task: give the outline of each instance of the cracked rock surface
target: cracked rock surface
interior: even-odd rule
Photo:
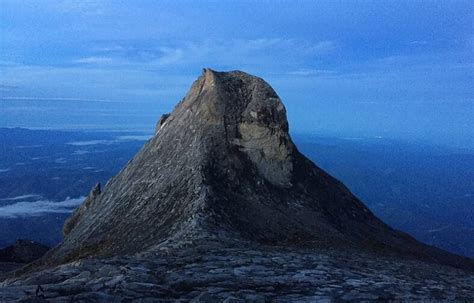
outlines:
[[[117,257],[106,259],[86,259],[43,270],[19,279],[12,278],[0,284],[0,301],[17,301],[31,296],[38,285],[42,285],[47,299],[52,302],[88,301],[176,302],[287,302],[400,300],[407,301],[433,300],[466,301],[474,299],[474,274],[449,267],[415,261],[356,252],[345,253],[329,250],[299,250],[272,247],[217,249],[197,247],[167,253],[163,251],[126,257]]]

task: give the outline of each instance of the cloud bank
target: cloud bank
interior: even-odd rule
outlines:
[[[63,201],[56,202],[49,200],[41,200],[30,202],[23,201],[8,205],[0,207],[0,218],[14,218],[34,216],[39,216],[44,215],[50,213],[57,213],[64,214],[71,213],[76,207],[82,203],[85,197],[80,197],[76,198],[69,198]]]

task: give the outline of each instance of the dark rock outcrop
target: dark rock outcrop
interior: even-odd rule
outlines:
[[[163,114],[160,118],[156,125],[155,132],[155,136],[161,128],[165,123],[166,119],[171,115],[169,114]]]
[[[82,204],[76,209],[74,211],[71,215],[65,222],[63,228],[63,235],[66,237],[75,226],[84,213],[88,208],[93,201],[101,194],[101,187],[100,183],[98,183],[90,190],[89,194]]]
[[[206,68],[201,76],[196,80],[185,97],[169,115],[163,116],[157,126],[156,133],[122,171],[108,182],[101,194],[91,194],[66,223],[64,230],[65,240],[47,255],[44,262],[59,263],[88,256],[104,256],[129,254],[167,247],[187,246],[206,241],[222,246],[238,245],[240,240],[259,244],[298,247],[332,247],[340,249],[361,249],[387,254],[411,256],[463,268],[474,268],[473,261],[423,244],[383,223],[341,183],[319,168],[297,150],[289,135],[285,108],[275,91],[263,80],[240,71],[218,73]]]
[[[0,262],[30,263],[42,257],[49,249],[49,247],[34,241],[21,239],[16,241],[13,245],[0,249]]]

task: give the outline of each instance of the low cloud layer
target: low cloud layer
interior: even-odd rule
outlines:
[[[24,195],[13,197],[0,199],[0,201],[15,201],[29,199],[36,198],[40,198],[42,197],[36,194],[26,194],[28,195]]]
[[[68,145],[79,146],[84,146],[97,145],[101,144],[104,145],[108,145],[125,142],[130,141],[145,141],[147,140],[152,136],[148,135],[127,135],[125,136],[118,136],[114,139],[110,140],[103,139],[105,140],[95,140],[79,141],[75,141],[67,143]]]
[[[82,203],[85,197],[79,197],[77,198],[69,198],[63,201],[58,202],[47,200],[41,200],[30,202],[23,201],[8,205],[0,207],[0,218],[14,218],[34,216],[39,216],[50,213],[71,213],[76,207]]]

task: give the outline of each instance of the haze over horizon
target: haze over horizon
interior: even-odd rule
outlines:
[[[55,128],[89,129],[98,128],[147,129],[151,131],[160,114],[170,111],[176,102],[181,99],[203,67],[210,67],[216,70],[242,70],[262,77],[273,86],[287,107],[292,132],[357,137],[385,137],[428,142],[455,147],[474,149],[474,55],[474,5],[469,1],[392,1],[314,2],[306,1],[273,3],[246,1],[235,3],[134,1],[134,7],[118,1],[21,1],[0,0],[0,127]]]

